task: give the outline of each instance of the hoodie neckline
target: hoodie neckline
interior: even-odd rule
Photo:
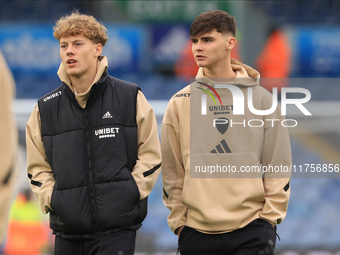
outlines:
[[[59,69],[57,73],[61,81],[67,85],[73,93],[79,105],[83,108],[85,108],[88,99],[90,94],[90,92],[94,84],[98,82],[108,67],[108,62],[107,57],[103,56],[99,56],[98,58],[97,65],[97,72],[95,77],[90,87],[83,93],[78,93],[75,88],[71,84],[69,75],[66,72],[63,63],[61,63]]]
[[[209,78],[204,75],[204,70],[203,68],[199,68],[198,72],[195,79],[197,81],[208,84],[212,86],[216,84],[231,84],[233,85],[248,86],[246,87],[259,85],[260,76],[259,72],[249,66],[242,63],[242,62],[238,61],[235,59],[231,58],[231,65],[232,69],[236,72],[236,77],[234,78],[229,78],[213,79]]]

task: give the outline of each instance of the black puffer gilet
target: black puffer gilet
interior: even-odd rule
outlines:
[[[93,239],[125,228],[138,229],[146,215],[146,200],[139,201],[140,195],[137,185],[131,173],[137,158],[137,140],[136,103],[139,86],[111,77],[105,72],[97,83],[92,86],[85,109],[79,106],[71,89],[65,84],[38,100],[41,119],[43,144],[45,148],[47,158],[56,180],[51,199],[50,226],[55,234],[64,238],[77,239]]]

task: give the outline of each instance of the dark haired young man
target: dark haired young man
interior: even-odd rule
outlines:
[[[163,202],[171,210],[168,221],[171,230],[179,236],[179,249],[182,255],[225,255],[274,254],[276,238],[276,224],[280,224],[286,215],[290,191],[290,173],[279,174],[267,173],[263,174],[261,167],[289,167],[291,163],[291,152],[288,131],[281,123],[284,119],[279,108],[263,116],[256,115],[247,107],[248,91],[252,91],[252,103],[256,110],[269,110],[272,105],[272,95],[259,85],[259,72],[230,57],[230,52],[235,47],[236,22],[234,18],[224,11],[216,10],[200,14],[193,22],[190,29],[193,55],[199,68],[195,81],[174,95],[170,101],[163,119],[161,143],[162,155]],[[261,169],[252,173],[244,172],[245,169]],[[235,112],[242,108],[244,113]]]
[[[108,75],[108,59],[101,55],[103,47],[107,41],[107,29],[92,16],[75,12],[60,19],[54,28],[54,37],[59,41],[60,47],[61,64],[58,73],[63,85],[39,99],[27,124],[26,133],[28,175],[32,189],[38,199],[43,213],[50,215],[50,226],[56,236],[54,255],[109,255],[134,255],[136,233],[147,213],[147,199],[158,177],[161,163],[159,140],[155,115],[151,107],[137,85],[117,79]]]

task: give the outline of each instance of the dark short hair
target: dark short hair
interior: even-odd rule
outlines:
[[[235,38],[237,28],[236,27],[236,21],[234,17],[230,15],[226,12],[221,10],[212,10],[214,11],[210,11],[202,13],[194,19],[193,23],[191,24],[190,31],[190,35],[193,37],[208,33],[216,29],[218,33],[219,32],[223,34],[226,33],[231,33]]]

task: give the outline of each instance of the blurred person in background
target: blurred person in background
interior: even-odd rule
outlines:
[[[10,212],[8,229],[5,247],[3,250],[5,255],[33,255],[51,253],[52,245],[50,238],[50,232],[46,215],[41,214],[40,208],[30,188],[24,188],[19,191],[14,202],[13,203]]]
[[[19,169],[16,161],[17,147],[18,143],[17,138],[17,129],[12,108],[15,92],[15,82],[11,72],[1,52],[0,53],[0,254],[5,241],[7,230],[9,212],[17,187],[18,175]]]
[[[259,54],[256,60],[256,66],[261,75],[262,80],[261,81],[261,86],[265,87],[271,93],[273,88],[277,88],[278,94],[278,98],[280,99],[281,88],[289,86],[288,80],[291,69],[291,60],[292,56],[290,47],[288,39],[284,32],[277,26],[273,26],[270,31],[268,37],[262,50]]]
[[[244,166],[285,166],[289,168],[292,162],[288,129],[280,124],[284,119],[278,106],[272,114],[261,116],[266,124],[259,127],[236,125],[222,131],[206,120],[221,117],[218,119],[240,122],[240,115],[232,114],[237,98],[241,101],[241,96],[233,97],[229,90],[214,88],[216,84],[227,84],[241,93],[247,99],[247,91],[251,86],[254,107],[259,110],[268,110],[272,104],[272,95],[259,85],[260,75],[256,70],[232,58],[231,52],[235,46],[236,22],[234,17],[223,11],[216,10],[200,14],[193,22],[190,29],[193,55],[199,68],[195,82],[175,94],[170,100],[163,119],[161,140],[162,160],[163,202],[171,210],[167,221],[170,228],[178,237],[178,249],[182,255],[228,255],[274,254],[276,239],[276,225],[281,223],[286,216],[290,192],[290,173],[281,175],[259,171],[254,175],[241,176],[228,174],[215,178],[211,175],[193,177],[191,171],[195,172],[197,165],[203,164],[207,167],[216,165],[223,166],[230,165],[239,170]],[[201,111],[202,106],[191,101],[204,95],[205,91],[215,93],[228,111],[216,112],[213,102],[207,100],[209,112],[202,120]],[[241,117],[245,123],[257,116],[247,109]],[[278,119],[275,123],[269,125],[270,119]],[[206,122],[195,122],[196,118]],[[196,167],[190,170],[190,164]]]
[[[108,59],[102,55],[102,50],[108,40],[107,29],[92,16],[81,14],[77,11],[70,15],[66,15],[56,22],[54,29],[54,37],[59,41],[60,47],[61,64],[58,73],[62,83],[60,87],[40,98],[26,126],[27,159],[28,175],[32,189],[38,199],[42,212],[50,215],[50,227],[55,235],[55,243],[54,254],[59,255],[89,254],[104,255],[125,255],[134,254],[136,233],[147,213],[147,198],[159,176],[161,161],[159,140],[155,115],[151,107],[137,85],[108,76]]]

